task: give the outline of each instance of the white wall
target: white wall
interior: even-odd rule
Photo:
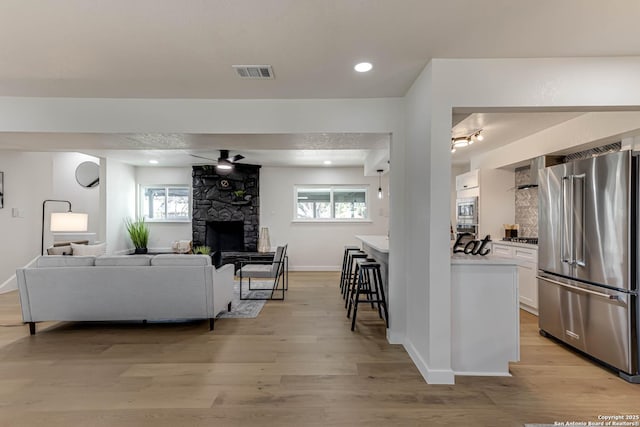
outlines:
[[[77,153],[40,153],[8,152],[2,151],[0,155],[0,171],[5,171],[5,208],[0,210],[0,233],[7,242],[11,242],[11,246],[7,248],[7,254],[0,257],[0,292],[16,289],[15,269],[23,266],[39,255],[41,249],[42,227],[42,204],[45,199],[69,200],[75,212],[89,213],[89,232],[98,233],[101,216],[99,201],[99,192],[98,188],[86,189],[77,184],[75,177],[75,169],[81,162],[89,160],[98,162],[97,158]],[[49,247],[54,239],[49,230],[49,213],[67,211],[67,204],[51,202],[46,205],[45,218],[44,248]],[[12,217],[12,208],[19,209],[19,217]]]
[[[100,185],[104,186],[104,190],[106,194],[106,219],[105,224],[107,249],[108,253],[125,253],[134,248],[127,234],[124,222],[125,218],[135,218],[136,175],[134,167],[112,159],[101,159],[105,167],[105,179],[101,179]]]
[[[403,168],[407,195],[406,202],[393,213],[399,212],[405,219],[407,241],[405,250],[406,298],[406,334],[404,344],[417,367],[429,383],[453,383],[454,376],[451,367],[451,309],[449,253],[451,193],[450,186],[451,167],[450,146],[436,141],[450,141],[451,121],[452,110],[445,111],[433,102],[440,94],[437,71],[429,63],[407,93],[405,111],[406,135],[406,157]],[[395,160],[392,167],[397,170]],[[444,138],[441,133],[448,134]]]
[[[22,267],[39,255],[41,246],[42,201],[51,197],[52,191],[51,179],[52,175],[52,153],[30,153],[1,151],[0,156],[0,171],[4,172],[4,208],[0,210],[0,238],[2,249],[0,253],[0,293],[16,289],[15,272],[16,268]],[[20,217],[12,217],[13,208],[20,210]]]
[[[192,169],[189,167],[135,167],[136,185],[136,195],[141,186],[157,184],[162,185],[183,185],[192,186]],[[172,242],[179,240],[192,240],[192,226],[190,221],[188,222],[148,222],[150,232],[148,248],[152,251],[167,251],[171,249]]]
[[[272,246],[288,244],[289,265],[291,270],[322,271],[338,271],[341,267],[344,245],[360,244],[354,235],[386,235],[388,231],[388,187],[387,178],[382,179],[385,196],[381,201],[377,196],[378,177],[365,177],[363,168],[306,168],[262,167],[260,171],[260,215],[261,227],[268,227]],[[368,197],[371,222],[365,223],[310,223],[292,222],[294,211],[294,185],[312,185],[310,184],[348,185],[369,185]]]
[[[74,212],[88,213],[88,232],[95,233],[98,235],[102,212],[100,205],[99,194],[99,186],[92,188],[85,188],[79,185],[75,178],[75,171],[78,165],[85,161],[91,161],[100,164],[100,159],[80,153],[69,152],[51,153],[53,163],[52,178],[52,199],[69,200],[72,204],[72,208]],[[50,205],[48,203],[47,209],[51,208],[57,211],[65,211],[66,204]],[[47,232],[45,247],[51,246],[52,236]]]

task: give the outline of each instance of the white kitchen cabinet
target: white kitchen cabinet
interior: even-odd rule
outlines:
[[[538,294],[536,274],[537,274],[537,248],[534,246],[508,242],[494,242],[492,245],[492,255],[501,257],[514,259],[518,261],[518,267],[519,299],[521,308],[533,314],[538,315]]]
[[[487,257],[453,255],[451,261],[451,366],[456,375],[509,376],[509,363],[520,360],[520,345],[517,276],[517,262],[513,260]]]
[[[509,246],[497,244],[493,243],[495,244],[492,245],[493,255],[502,257],[507,258],[513,258],[513,248]]]
[[[479,170],[477,169],[471,171],[457,176],[456,179],[456,190],[461,191],[472,188],[478,187],[479,183],[478,174]]]

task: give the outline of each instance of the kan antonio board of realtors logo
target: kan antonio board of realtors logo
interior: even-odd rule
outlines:
[[[477,255],[484,256],[490,253],[490,249],[486,248],[487,243],[491,242],[490,236],[488,234],[483,240],[472,240],[462,243],[463,238],[472,235],[469,233],[462,233],[458,235],[452,249],[453,253],[462,253],[470,255]]]

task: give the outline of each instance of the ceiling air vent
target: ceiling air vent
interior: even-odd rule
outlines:
[[[269,65],[232,65],[233,69],[235,70],[237,75],[242,78],[253,79],[273,79],[274,75],[272,67]]]

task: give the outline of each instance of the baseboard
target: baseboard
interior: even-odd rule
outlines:
[[[409,355],[425,380],[429,384],[448,384],[450,385],[455,384],[455,376],[453,370],[438,370],[430,369],[424,360],[420,355],[411,342],[405,341],[404,346]]]
[[[341,271],[341,266],[293,266],[289,265],[289,271],[307,271],[311,272],[316,271]]]
[[[528,306],[522,303],[520,303],[520,309],[532,314],[536,316],[539,316],[538,310]]]
[[[389,329],[387,329],[387,335],[386,333],[388,343],[391,344],[403,344],[404,342],[404,334],[396,333],[395,333]]]
[[[481,372],[461,371],[463,372],[454,371],[454,375],[459,376],[482,376],[503,377],[509,377],[513,376],[510,373],[506,372]]]
[[[12,276],[0,285],[0,294],[7,293],[18,289],[17,281],[15,273]],[[36,262],[39,257],[39,255],[28,262],[23,268],[28,268],[32,266]]]
[[[14,274],[8,279],[0,285],[0,294],[1,294],[17,290],[17,284],[16,275]]]

